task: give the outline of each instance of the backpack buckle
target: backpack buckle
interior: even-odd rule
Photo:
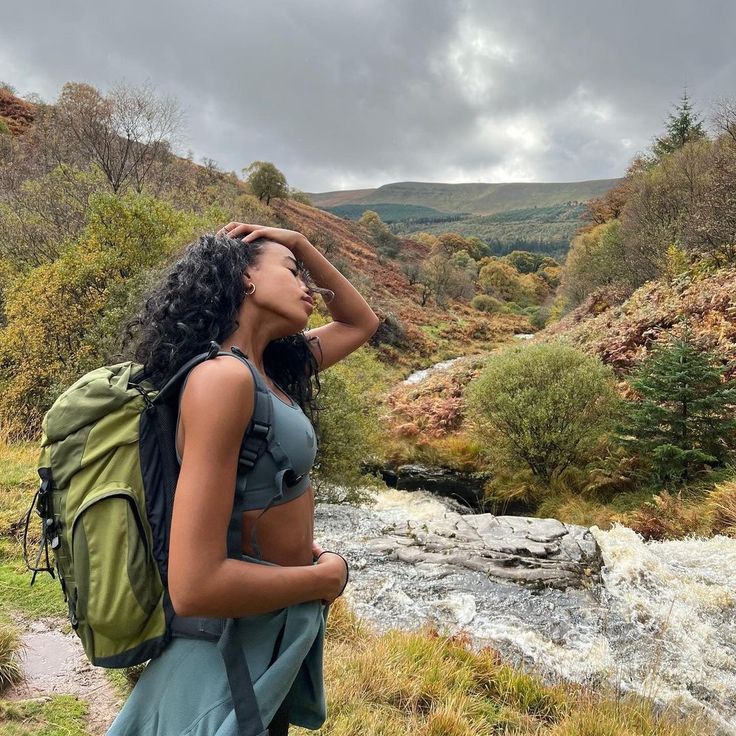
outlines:
[[[266,438],[268,434],[269,426],[254,420],[251,430],[251,433],[257,436],[262,438]]]

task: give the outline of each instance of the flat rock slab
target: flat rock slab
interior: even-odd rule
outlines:
[[[415,521],[409,520],[387,527],[382,535],[365,541],[370,551],[416,566],[441,566],[468,569],[494,577],[527,584],[558,588],[581,587],[597,581],[601,566],[601,554],[595,539],[587,528],[565,524],[557,520],[485,514],[466,515],[446,510],[438,518]]]

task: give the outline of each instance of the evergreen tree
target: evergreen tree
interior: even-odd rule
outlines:
[[[673,339],[668,345],[657,347],[632,375],[629,383],[641,397],[640,401],[626,402],[620,438],[638,457],[647,480],[657,482],[687,482],[707,465],[721,465],[728,460],[736,446],[736,424],[733,407],[736,402],[736,389],[733,382],[723,380],[723,371],[717,364],[715,355],[700,348],[687,330],[681,338]]]
[[[702,123],[694,109],[686,92],[684,92],[680,103],[676,106],[675,111],[669,114],[666,126],[666,135],[656,139],[653,148],[654,155],[659,158],[680,148],[690,141],[703,139],[706,135]]]

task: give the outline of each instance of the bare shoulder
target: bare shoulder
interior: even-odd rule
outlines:
[[[225,355],[202,362],[190,372],[181,400],[181,417],[189,432],[194,426],[204,431],[214,431],[220,436],[227,428],[240,434],[252,415],[254,402],[254,380],[250,369],[240,360]]]

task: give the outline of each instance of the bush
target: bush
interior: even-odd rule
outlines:
[[[484,294],[474,296],[470,303],[471,307],[480,311],[490,313],[497,313],[503,310],[504,306],[503,302],[491,296]]]
[[[138,288],[141,275],[160,264],[179,247],[190,239],[204,221],[187,213],[179,212],[156,199],[142,195],[96,195],[92,199],[86,228],[78,240],[68,246],[58,259],[35,268],[15,279],[5,295],[5,325],[0,331],[0,418],[4,434],[13,439],[35,439],[42,417],[58,394],[82,374],[104,362],[104,351],[110,336],[105,330],[115,331],[123,315],[119,307],[125,303],[125,290]],[[118,313],[109,314],[111,306]]]
[[[18,653],[21,647],[21,643],[17,632],[5,624],[0,627],[0,692],[22,680],[23,673]]]
[[[390,258],[394,258],[398,256],[400,240],[394,235],[376,212],[372,210],[366,210],[361,217],[359,221],[360,225],[367,229],[374,244],[380,256],[384,256]]]
[[[387,312],[384,314],[379,314],[381,320],[376,331],[370,338],[369,343],[372,346],[377,347],[382,344],[386,344],[400,348],[404,346],[406,341],[406,329],[396,315],[392,312]]]
[[[377,478],[363,471],[360,465],[372,455],[380,456],[383,437],[377,412],[377,395],[383,387],[384,370],[371,349],[364,346],[320,375],[321,389],[317,397],[322,409],[319,415],[319,450],[315,464],[314,485],[316,496],[320,501],[358,503],[369,499],[369,494],[364,491],[364,487],[384,488],[385,484]]]
[[[508,349],[492,356],[478,378],[470,384],[466,392],[468,411],[476,432],[486,442],[490,452],[505,465],[528,467],[537,480],[550,483],[569,467],[584,467],[593,456],[598,444],[611,427],[616,399],[611,371],[598,360],[568,346],[558,343],[542,343]]]

